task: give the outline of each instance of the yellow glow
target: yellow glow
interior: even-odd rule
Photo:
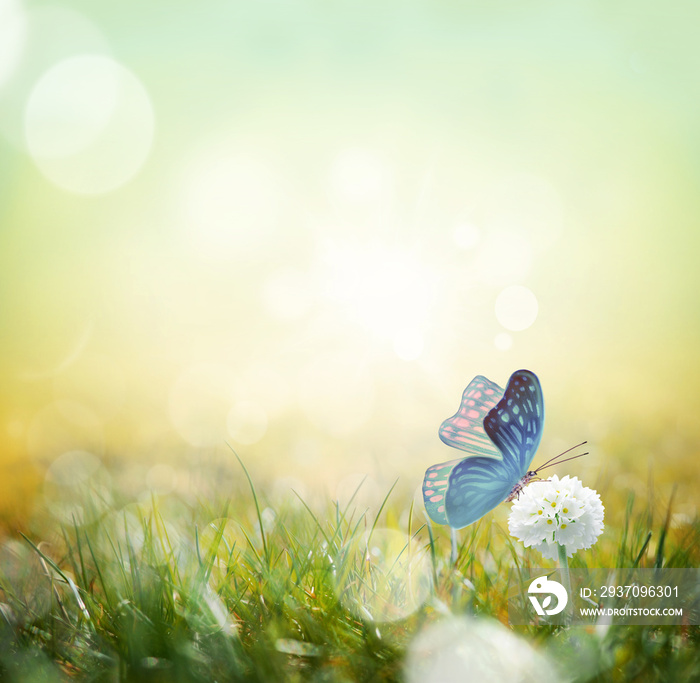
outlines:
[[[53,377],[58,377],[74,365],[77,360],[81,358],[87,347],[93,334],[94,326],[92,322],[88,321],[78,330],[73,335],[69,335],[69,339],[63,354],[57,358],[51,358],[49,364],[46,363],[46,357],[41,358],[42,365],[29,368],[21,371],[21,378],[31,381]]]
[[[53,381],[54,394],[57,400],[66,399],[88,406],[103,420],[115,417],[124,405],[127,388],[123,370],[115,359],[99,354],[89,354],[83,352],[76,357],[71,364],[55,374]]]
[[[83,451],[101,455],[104,450],[104,430],[102,421],[88,406],[66,399],[50,403],[35,413],[28,425],[26,435],[26,449],[34,460],[40,463],[49,463],[67,452]]]

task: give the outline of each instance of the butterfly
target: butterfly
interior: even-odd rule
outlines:
[[[539,379],[530,370],[518,370],[512,374],[505,389],[481,375],[476,376],[464,390],[460,407],[456,414],[443,422],[439,430],[440,439],[448,445],[466,452],[466,457],[431,466],[426,471],[423,484],[424,503],[429,516],[434,522],[460,529],[476,521],[500,503],[514,499],[531,480],[537,476],[537,471],[528,470],[540,442],[544,423],[544,401]]]

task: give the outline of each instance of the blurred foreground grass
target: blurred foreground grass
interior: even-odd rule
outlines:
[[[655,681],[700,679],[700,628],[603,626],[591,628],[507,627],[507,570],[547,566],[540,556],[514,543],[492,515],[460,533],[459,560],[451,567],[447,529],[430,528],[410,492],[395,486],[370,511],[361,501],[362,485],[348,501],[307,500],[255,485],[243,468],[239,486],[228,498],[218,493],[191,501],[157,496],[134,501],[93,477],[73,486],[63,508],[52,505],[22,533],[6,538],[0,549],[0,679],[11,681],[443,681],[456,680],[545,681]],[[697,519],[674,519],[671,500],[655,501],[651,489],[645,501],[621,490],[598,545],[573,557],[572,567],[699,567],[700,524]],[[441,678],[424,677],[432,662],[440,662]]]

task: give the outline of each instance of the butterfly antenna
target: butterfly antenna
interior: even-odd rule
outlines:
[[[541,466],[537,468],[536,473],[543,469],[547,467],[561,464],[568,461],[582,457],[589,454],[589,452],[585,452],[585,453],[565,459],[560,461],[547,464]]]
[[[555,456],[549,460],[544,463],[534,471],[538,471],[551,464],[555,464],[554,461],[566,454],[581,446],[587,444],[587,440],[574,446]]]

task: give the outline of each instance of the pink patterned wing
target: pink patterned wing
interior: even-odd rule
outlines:
[[[483,425],[484,418],[503,396],[505,390],[483,376],[475,376],[463,393],[461,405],[457,413],[443,422],[439,430],[440,439],[448,445],[467,452],[468,456],[478,456],[502,459],[501,453],[485,432]],[[464,458],[458,459],[434,465],[427,469],[422,487],[425,506],[431,519],[440,524],[449,524],[445,507],[445,498],[451,472]]]
[[[445,508],[445,496],[449,480],[449,476],[452,470],[463,458],[460,458],[455,460],[439,464],[434,465],[428,468],[425,474],[422,489],[426,510],[433,521],[440,524],[448,524]]]
[[[504,394],[504,390],[493,382],[478,374],[464,390],[460,407],[457,413],[443,422],[439,430],[439,437],[445,444],[464,451],[474,456],[501,458],[501,453],[487,434],[483,426],[484,419],[490,410],[495,407]]]

